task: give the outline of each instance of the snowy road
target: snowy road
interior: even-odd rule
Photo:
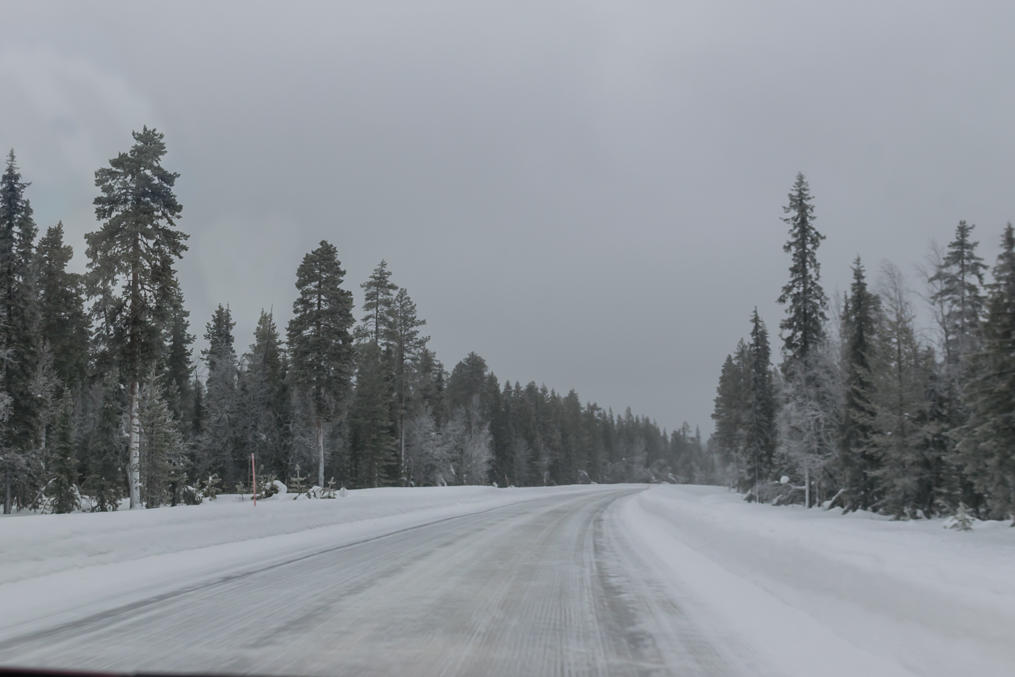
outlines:
[[[479,675],[560,674],[636,674],[729,675],[745,671],[736,647],[723,645],[723,637],[684,614],[675,601],[658,587],[614,516],[616,507],[639,489],[629,487],[543,497],[463,515],[340,546],[321,541],[318,551],[231,575],[194,582],[190,586],[54,626],[0,635],[0,664],[127,670],[157,670],[310,675],[359,674]]]

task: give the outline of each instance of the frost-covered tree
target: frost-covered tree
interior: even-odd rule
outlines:
[[[820,350],[812,350],[806,361],[794,362],[781,384],[780,405],[777,421],[779,441],[776,454],[776,472],[795,481],[803,481],[804,504],[809,507],[821,501],[833,487],[828,482],[827,468],[834,459],[834,449],[839,426],[840,401],[837,395],[841,390],[839,369],[831,345],[826,342]]]
[[[407,476],[412,485],[431,485],[437,483],[436,478],[441,468],[446,467],[446,460],[439,456],[440,447],[437,427],[431,410],[424,405],[417,413],[406,419],[404,428],[405,452],[405,465]]]
[[[176,504],[181,496],[185,483],[186,474],[185,447],[178,425],[164,397],[164,386],[154,378],[150,378],[143,384],[140,405],[142,497],[146,507],[153,508],[166,503]]]
[[[901,271],[893,264],[884,264],[881,296],[884,312],[876,370],[874,409],[874,433],[871,443],[879,467],[875,470],[877,481],[877,507],[898,517],[909,516],[915,505],[924,503],[922,495],[928,491],[927,463],[920,442],[921,430],[919,422],[924,416],[925,400],[929,365],[924,362],[926,356],[917,339],[914,324],[914,316]]]
[[[105,327],[102,335],[109,343],[105,348],[116,362],[128,388],[129,441],[128,482],[131,508],[141,507],[140,484],[139,412],[141,380],[149,373],[162,348],[162,334],[179,293],[173,262],[185,253],[187,235],[175,227],[182,210],[173,189],[179,174],[163,168],[162,159],[166,153],[164,134],[144,126],[141,132],[133,132],[134,144],[130,150],[110,160],[109,166],[95,171],[95,183],[100,193],[94,200],[96,218],[103,224],[99,229],[86,235],[90,291],[97,299],[92,312]]]
[[[969,354],[977,349],[980,324],[985,308],[985,298],[983,293],[984,277],[987,267],[976,251],[979,243],[971,239],[975,226],[963,220],[958,223],[953,240],[949,244],[942,260],[930,279],[935,286],[935,291],[931,301],[942,308],[943,345],[945,361],[951,371],[957,370]]]
[[[298,292],[287,331],[291,366],[289,374],[295,387],[308,406],[318,453],[318,483],[323,486],[325,458],[324,443],[324,426],[332,421],[345,407],[354,366],[351,330],[353,322],[351,293],[341,287],[345,273],[339,264],[337,248],[323,240],[316,249],[306,255],[298,269],[296,285]]]
[[[824,236],[816,229],[813,203],[808,184],[802,173],[798,174],[784,210],[784,221],[789,227],[789,236],[783,250],[791,256],[790,277],[777,301],[787,306],[787,316],[782,320],[784,394],[780,415],[782,419],[780,440],[784,442],[784,458],[790,459],[793,471],[803,474],[806,505],[811,506],[811,481],[816,471],[823,470],[831,455],[837,414],[836,370],[830,365],[830,353],[825,325],[827,321],[827,298],[820,282],[820,265],[816,253]]]

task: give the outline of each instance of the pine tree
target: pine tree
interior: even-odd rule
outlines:
[[[243,477],[242,460],[238,456],[238,434],[237,365],[232,331],[235,325],[228,307],[218,305],[206,327],[205,337],[209,347],[201,353],[205,359],[208,373],[204,402],[205,414],[205,423],[201,446],[199,475],[204,476],[213,472],[221,477],[226,487],[232,487],[238,478]]]
[[[843,366],[845,390],[839,448],[843,487],[845,495],[843,503],[847,511],[870,508],[876,500],[874,475],[877,469],[877,459],[872,446],[872,439],[875,432],[874,377],[873,370],[877,359],[876,350],[879,340],[877,329],[882,323],[880,298],[869,291],[862,263],[858,255],[853,266],[853,281],[842,314]]]
[[[353,369],[353,348],[350,330],[353,324],[351,293],[341,288],[344,275],[334,246],[322,240],[319,247],[305,256],[297,272],[296,284],[298,292],[288,330],[291,366],[290,373],[295,387],[308,402],[318,450],[318,483],[324,486],[324,425],[330,422],[344,409]]]
[[[0,469],[4,477],[4,513],[9,513],[15,502],[24,504],[36,493],[41,479],[40,459],[34,451],[38,442],[41,407],[33,389],[37,367],[39,341],[36,296],[32,251],[36,229],[31,205],[25,194],[28,183],[23,181],[12,149],[0,182],[0,357],[3,361],[1,390],[5,396],[7,416],[0,445]]]
[[[418,318],[415,304],[404,288],[397,291],[392,304],[392,350],[394,365],[394,388],[395,392],[397,421],[396,429],[399,441],[401,474],[406,477],[405,466],[405,435],[404,424],[409,409],[414,370],[429,340],[428,336],[422,335],[421,329],[427,322]]]
[[[1003,233],[1001,250],[994,268],[983,331],[982,349],[973,358],[971,367],[972,375],[966,387],[966,397],[970,404],[969,423],[960,430],[959,450],[964,462],[965,470],[975,489],[984,499],[984,512],[993,519],[1012,518],[1015,525],[1015,231],[1009,222]]]
[[[394,295],[398,287],[390,280],[391,274],[386,261],[382,260],[374,269],[367,281],[361,284],[364,294],[364,318],[357,332],[363,339],[371,342],[383,351],[388,347],[393,338],[394,324]]]
[[[79,507],[79,497],[77,488],[78,474],[78,463],[75,455],[74,434],[74,411],[73,400],[69,391],[65,391],[59,403],[52,447],[52,466],[51,470],[52,480],[49,486],[49,492],[52,502],[52,511],[56,513],[71,513]]]
[[[141,380],[149,371],[162,348],[162,330],[179,295],[173,264],[186,250],[187,235],[174,228],[182,209],[173,191],[178,174],[167,170],[161,164],[166,151],[163,134],[145,127],[132,135],[135,142],[130,150],[110,160],[109,166],[96,171],[95,183],[101,194],[94,200],[96,217],[103,223],[100,229],[86,235],[90,288],[97,299],[93,312],[106,327],[103,335],[110,344],[106,348],[117,361],[128,389],[129,439],[128,470],[131,508],[140,508],[139,392]]]
[[[824,237],[815,227],[814,209],[808,184],[803,174],[799,172],[783,212],[788,215],[782,220],[790,226],[790,236],[783,249],[791,255],[790,277],[778,299],[779,304],[788,304],[786,317],[780,325],[783,332],[784,372],[792,362],[806,362],[812,351],[820,347],[826,338],[825,325],[827,318],[827,298],[820,284],[820,265],[815,254]]]

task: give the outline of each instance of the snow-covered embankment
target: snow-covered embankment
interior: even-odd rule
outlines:
[[[0,639],[65,622],[247,570],[432,522],[549,496],[594,491],[605,488],[587,486],[551,488],[431,487],[358,490],[333,500],[292,500],[292,495],[259,501],[257,506],[232,494],[198,505],[150,510],[23,516],[0,520]]]
[[[1010,676],[1015,672],[1015,533],[1004,523],[979,523],[973,533],[943,530],[942,521],[896,522],[865,513],[843,516],[836,512],[745,504],[737,495],[712,487],[658,486],[617,503],[615,517],[654,574],[666,582],[669,594],[687,610],[742,639],[776,675],[947,675],[964,674]]]

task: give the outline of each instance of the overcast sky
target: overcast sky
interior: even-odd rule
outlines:
[[[130,130],[153,124],[167,135],[166,167],[181,172],[178,189],[191,248],[179,268],[195,334],[202,334],[215,303],[232,305],[239,353],[247,348],[260,307],[273,307],[283,330],[292,306],[296,265],[323,238],[335,243],[359,301],[359,284],[382,257],[416,301],[439,355],[449,369],[471,349],[481,354],[501,379],[535,380],[621,410],[628,405],[671,429],[686,420],[707,430],[720,362],[747,330],[749,313],[756,304],[775,335],[783,311],[774,301],[786,276],[782,206],[797,170],[807,173],[816,201],[824,279],[829,293],[847,288],[850,259],[861,253],[873,272],[887,258],[911,273],[932,240],[947,241],[960,217],[973,221],[991,264],[1003,223],[1015,217],[1015,2],[574,1],[372,0],[354,3],[148,2],[10,2],[0,6],[0,147],[15,147],[41,227],[63,220],[83,270],[83,234],[95,228],[93,171],[131,144]]]

